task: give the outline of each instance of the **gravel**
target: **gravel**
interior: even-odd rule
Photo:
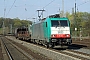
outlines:
[[[0,41],[0,60],[5,60],[3,59],[3,53],[2,54],[1,41]],[[1,40],[1,39],[0,39]]]
[[[69,56],[64,54],[53,51],[46,48],[40,47],[36,45],[22,41],[18,40],[13,37],[12,39],[12,37],[8,37],[9,39],[14,40],[14,41],[19,43],[30,49],[35,52],[37,52],[46,56],[48,56],[48,58],[51,58],[53,60],[80,60],[80,59]]]
[[[86,49],[82,48],[80,49],[74,50],[77,51],[85,53],[90,54],[90,49]]]
[[[90,38],[86,39],[81,39],[83,40],[78,39],[74,40],[76,39],[73,39],[73,44],[76,44],[75,48],[76,47],[81,47],[78,49],[73,49],[73,50],[85,53],[90,54]]]

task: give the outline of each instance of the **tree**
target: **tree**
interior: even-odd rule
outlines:
[[[21,24],[20,19],[16,18],[14,20],[14,26],[15,28],[20,27],[22,26],[22,22]]]
[[[75,32],[75,25],[76,25],[76,27],[78,30],[77,30],[77,36],[79,36],[80,33],[80,28],[82,28],[83,33],[82,34],[83,36],[88,36],[84,34],[89,34],[90,35],[90,13],[87,12],[78,12],[76,13],[76,21],[74,20],[74,14],[68,14],[68,17],[71,23],[71,30],[72,30],[73,36],[75,35],[76,32]],[[76,23],[75,23],[76,22]]]

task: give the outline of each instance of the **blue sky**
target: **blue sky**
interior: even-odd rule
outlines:
[[[17,17],[21,19],[26,19],[31,20],[33,18],[37,18],[37,14],[38,16],[37,11],[39,9],[43,9],[44,6],[45,11],[43,16],[45,17],[49,15],[59,13],[59,9],[62,10],[62,0],[2,0],[0,2],[0,17],[11,18],[16,18]],[[90,0],[76,0],[77,6],[78,7],[78,11],[85,12],[89,12],[90,14]],[[64,0],[64,11],[67,12],[65,11],[72,12],[72,8],[74,7],[75,1],[75,0]],[[4,8],[5,9],[7,10],[4,12]],[[5,13],[5,17],[4,14],[4,13]],[[13,2],[15,1],[15,3]]]

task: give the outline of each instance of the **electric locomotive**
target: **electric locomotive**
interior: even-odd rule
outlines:
[[[38,44],[42,44],[46,46],[47,48],[50,47],[52,48],[56,46],[61,46],[61,47],[70,45],[72,42],[71,35],[70,31],[71,33],[70,26],[70,22],[68,18],[61,18],[57,17],[59,18],[55,17],[47,17],[49,18],[44,19],[46,20],[40,21],[39,22],[32,25],[31,28],[31,33],[32,31],[31,36],[31,41]]]

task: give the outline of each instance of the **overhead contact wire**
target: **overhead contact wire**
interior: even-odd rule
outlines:
[[[8,12],[6,16],[8,15],[14,5],[16,1],[17,0],[14,0],[14,2]]]

